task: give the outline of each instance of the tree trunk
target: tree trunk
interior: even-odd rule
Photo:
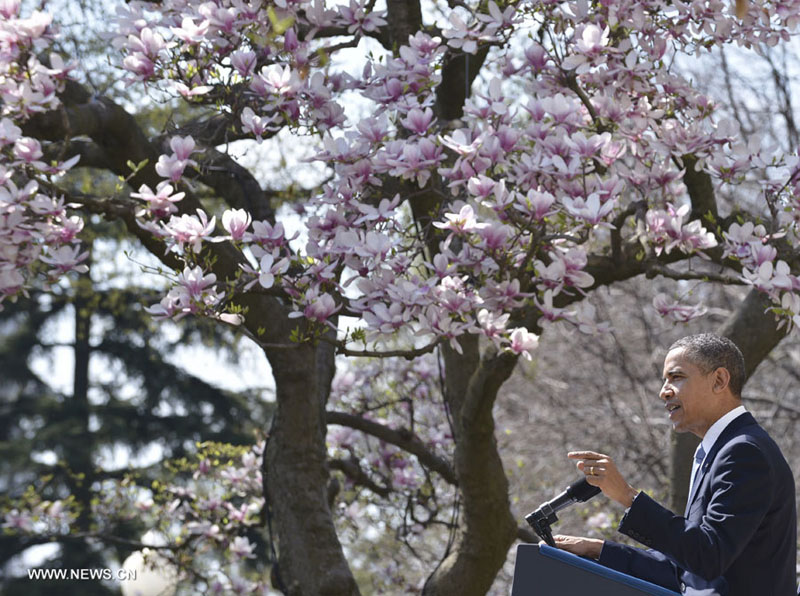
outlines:
[[[786,334],[786,328],[777,329],[777,322],[773,314],[764,312],[771,304],[763,294],[752,289],[739,307],[717,330],[717,334],[730,338],[744,354],[746,379],[750,377],[760,363],[783,338]],[[692,465],[693,453],[699,441],[694,435],[685,433],[678,435],[673,434],[670,455],[671,462],[669,503],[672,511],[683,512],[688,496],[688,488]]]
[[[293,349],[268,352],[276,384],[277,408],[265,455],[265,481],[269,503],[277,531],[279,552],[277,574],[282,585],[275,586],[291,596],[346,596],[358,594],[358,589],[338,540],[327,498],[328,469],[327,465],[325,407],[334,370],[333,350],[322,344],[316,348],[306,345]]]
[[[465,353],[461,355],[445,348],[446,383],[446,400],[453,413],[456,449],[454,462],[463,504],[463,530],[456,548],[429,579],[424,591],[425,595],[470,596],[482,596],[487,592],[505,561],[508,550],[516,538],[516,523],[510,512],[507,480],[494,435],[493,406],[500,386],[510,375],[516,363],[516,356],[499,353],[491,346],[479,360],[478,339],[471,335],[460,340]],[[463,371],[473,371],[469,377]]]

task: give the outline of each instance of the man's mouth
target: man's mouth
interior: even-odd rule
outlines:
[[[673,413],[681,408],[681,406],[677,404],[669,404],[664,407],[667,409],[669,415],[672,415]]]

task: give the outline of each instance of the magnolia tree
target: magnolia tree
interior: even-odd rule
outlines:
[[[353,594],[359,591],[336,528],[337,493],[329,484],[332,467],[379,499],[408,499],[412,514],[397,514],[409,535],[439,515],[425,485],[451,485],[458,505],[451,538],[425,576],[424,591],[431,594],[483,594],[489,589],[516,537],[531,538],[510,513],[507,481],[495,440],[492,410],[499,390],[520,357],[533,358],[542,326],[559,322],[591,335],[607,328],[592,308],[591,289],[640,275],[676,279],[674,294],[657,295],[652,306],[666,317],[682,322],[703,314],[703,305],[687,303],[687,280],[749,285],[753,291],[730,322],[751,362],[757,362],[800,317],[800,263],[797,258],[800,185],[797,155],[779,155],[755,139],[742,143],[735,122],[671,68],[674,61],[732,42],[756,51],[788,41],[800,17],[799,0],[729,3],[656,1],[459,3],[405,2],[330,4],[297,0],[131,2],[118,10],[109,34],[109,56],[129,85],[162,102],[168,95],[188,104],[165,133],[149,138],[123,106],[83,88],[79,65],[51,51],[56,28],[47,12],[23,13],[15,0],[2,3],[0,146],[0,294],[4,300],[83,268],[79,237],[82,219],[93,213],[117,220],[169,269],[170,287],[150,311],[156,318],[209,317],[240,328],[266,352],[276,384],[277,411],[264,446],[260,501],[226,504],[224,490],[218,507],[260,510],[260,520],[276,534],[275,586],[290,594]],[[303,235],[289,234],[257,177],[226,151],[232,141],[268,144],[275,141],[313,146],[313,158],[326,172],[326,182],[297,199],[291,222]],[[412,387],[397,392],[390,413],[375,394],[361,399],[340,379],[336,405],[329,404],[336,355],[416,359],[439,353],[441,402]],[[115,196],[68,195],[58,181],[65,171],[83,167],[106,169],[122,180]],[[247,559],[253,545],[210,521],[200,532]],[[29,513],[18,509],[5,525],[33,532]],[[740,330],[769,311],[749,337]],[[376,444],[353,441],[353,432],[376,438]],[[177,504],[186,523],[202,524]],[[235,592],[254,588],[228,583]]]

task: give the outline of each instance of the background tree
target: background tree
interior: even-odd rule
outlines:
[[[109,518],[109,486],[126,478],[130,489],[140,486],[143,494],[165,476],[163,461],[178,460],[194,453],[197,442],[212,441],[242,445],[253,444],[269,418],[269,408],[259,393],[223,390],[184,371],[172,358],[176,348],[212,342],[221,358],[226,347],[233,353],[235,342],[219,328],[191,319],[195,324],[170,325],[171,330],[155,324],[144,310],[143,297],[156,295],[149,288],[127,284],[119,289],[111,279],[95,282],[86,275],[52,293],[32,292],[29,297],[8,305],[1,313],[0,369],[2,373],[2,490],[5,502],[30,498],[54,502],[69,498],[75,516],[72,534],[63,536],[57,527],[38,536],[3,535],[0,545],[0,562],[4,567],[2,590],[4,594],[62,593],[105,594],[118,592],[99,581],[30,581],[24,572],[24,560],[37,560],[37,566],[67,569],[96,569],[112,567],[125,559],[148,529],[143,520],[129,514]],[[48,542],[60,546],[48,555],[31,554],[28,549]],[[94,252],[97,259],[115,243],[107,234]],[[64,376],[74,379],[70,388],[57,381]]]

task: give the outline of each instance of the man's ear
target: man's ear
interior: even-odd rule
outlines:
[[[713,379],[712,390],[716,393],[720,393],[729,388],[730,378],[730,373],[725,367],[719,367],[712,373]]]

